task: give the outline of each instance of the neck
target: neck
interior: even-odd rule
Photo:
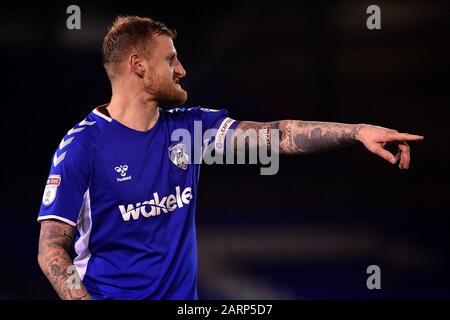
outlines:
[[[141,95],[138,92],[114,90],[111,101],[107,108],[111,117],[124,125],[135,130],[142,131],[149,131],[156,123],[159,116],[159,111],[157,102]]]

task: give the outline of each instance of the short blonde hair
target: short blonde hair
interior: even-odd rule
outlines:
[[[117,64],[124,60],[130,51],[137,48],[138,49],[145,53],[148,50],[149,44],[152,34],[167,35],[174,39],[176,36],[176,31],[167,27],[161,22],[146,17],[130,16],[118,16],[109,29],[103,41],[102,52],[103,65],[111,81],[117,74]]]

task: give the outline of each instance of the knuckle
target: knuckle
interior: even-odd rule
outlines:
[[[374,147],[370,149],[371,152],[376,154],[380,152],[381,148],[379,147]]]

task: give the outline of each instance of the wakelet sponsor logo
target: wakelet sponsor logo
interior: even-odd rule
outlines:
[[[161,211],[165,213],[171,212],[178,208],[181,208],[185,205],[189,204],[192,198],[192,187],[186,187],[181,193],[179,185],[175,189],[175,194],[171,194],[160,199],[160,197],[157,192],[153,193],[153,199],[148,200],[143,202],[139,202],[135,204],[119,205],[119,209],[121,214],[124,221],[129,221],[131,216],[134,221],[138,219],[140,214],[147,218],[153,216],[161,215]]]

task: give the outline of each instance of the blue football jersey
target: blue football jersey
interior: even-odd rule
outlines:
[[[195,206],[200,165],[193,162],[192,152],[187,144],[172,141],[172,134],[177,128],[190,131],[194,145],[194,128],[201,124],[202,133],[211,128],[219,129],[215,138],[224,137],[227,131],[236,127],[238,122],[228,117],[226,110],[214,110],[199,108],[159,110],[159,117],[154,127],[145,132],[132,129],[111,118],[100,110],[107,105],[95,109],[82,121],[69,131],[60,143],[51,160],[51,167],[41,204],[38,220],[58,219],[78,228],[75,243],[76,257],[73,262],[84,285],[94,299],[197,299],[197,255],[195,221]]]

